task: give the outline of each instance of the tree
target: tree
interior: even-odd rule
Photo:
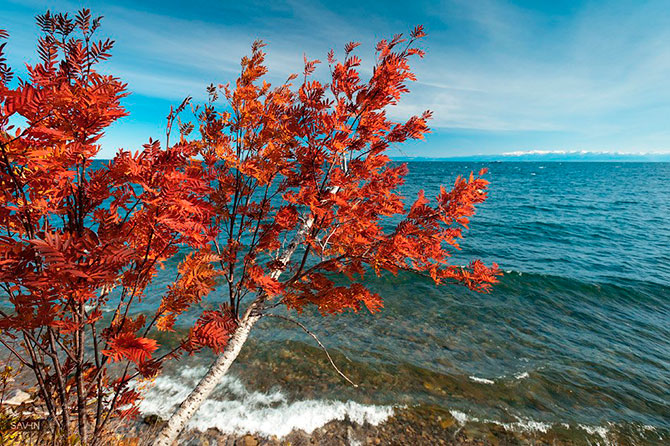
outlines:
[[[74,16],[46,13],[36,18],[42,32],[37,49],[40,63],[27,66],[28,78],[15,81],[2,53],[5,43],[0,44],[0,265],[0,286],[5,298],[0,306],[0,343],[33,373],[44,409],[53,423],[52,442],[88,444],[99,442],[110,418],[132,416],[137,410],[132,404],[140,395],[127,384],[136,376],[154,377],[164,359],[174,356],[183,345],[159,357],[152,357],[159,345],[149,332],[159,320],[132,313],[133,304],[141,300],[157,269],[184,245],[200,250],[210,239],[211,208],[205,198],[212,196],[210,181],[194,159],[198,147],[182,140],[162,150],[158,141],[151,141],[137,154],[121,150],[112,161],[105,164],[92,160],[100,150],[99,140],[107,127],[126,114],[119,101],[127,94],[121,80],[95,71],[99,63],[109,58],[114,41],[94,39],[102,18],[93,18],[87,9]],[[185,105],[168,116],[168,128]],[[116,362],[118,373],[111,373],[110,365]],[[7,32],[0,29],[0,39],[7,39]]]
[[[207,373],[167,422],[153,445],[170,445],[232,364],[257,321],[264,317],[291,318],[275,313],[280,305],[298,312],[312,304],[324,315],[367,309],[373,313],[383,306],[382,297],[365,287],[364,274],[396,273],[405,270],[429,276],[437,283],[459,283],[477,291],[487,291],[500,274],[497,266],[487,267],[479,259],[464,267],[448,263],[478,203],[485,201],[487,184],[481,175],[457,178],[450,191],[443,187],[433,202],[421,192],[408,210],[399,191],[408,167],[391,161],[386,153],[392,145],[423,138],[428,131],[429,111],[402,122],[391,121],[386,112],[408,91],[407,82],[415,80],[408,61],[424,53],[414,45],[426,34],[417,26],[406,40],[401,34],[377,44],[374,68],[368,82],[361,81],[360,60],[352,51],[360,44],[352,42],[344,47],[344,60],[338,63],[332,50],[327,56],[331,77],[326,85],[313,78],[319,60],[306,61],[301,81],[295,87],[296,74],[276,88],[267,83],[262,42],[254,42],[251,56],[242,60],[242,71],[234,86],[209,86],[209,102],[196,109],[199,151],[207,174],[214,181],[207,201],[213,208],[215,237],[207,248],[188,255],[179,270],[200,272],[185,277],[162,302],[158,329],[172,330],[178,316],[214,288],[213,275],[222,276],[228,299],[218,310],[205,312],[191,330],[187,344],[192,352],[207,346],[219,354]],[[344,286],[334,279],[341,276],[348,280]],[[220,94],[225,101],[223,107],[217,106]],[[187,134],[193,127],[182,126]]]

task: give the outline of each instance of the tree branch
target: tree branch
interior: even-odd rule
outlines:
[[[359,385],[355,383],[349,378],[337,367],[325,346],[323,344],[314,333],[311,332],[305,325],[298,321],[288,317],[280,315],[272,314],[264,314],[263,316],[273,317],[285,320],[299,326],[301,329],[315,340],[325,353],[330,363],[337,373],[354,387],[358,389]]]

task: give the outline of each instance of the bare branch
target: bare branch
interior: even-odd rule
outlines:
[[[274,314],[264,314],[264,316],[272,317],[282,319],[297,325],[310,336],[315,340],[325,353],[330,363],[337,373],[353,386],[353,387],[358,388],[360,385],[356,384],[349,378],[337,367],[325,346],[323,344],[314,333],[311,332],[305,325],[298,321],[291,318],[280,315]]]

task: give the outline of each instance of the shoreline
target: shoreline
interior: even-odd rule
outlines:
[[[631,423],[617,424],[604,422],[599,425],[536,421],[529,419],[495,420],[481,418],[430,402],[406,406],[388,406],[388,415],[362,416],[357,412],[336,413],[326,422],[313,429],[307,426],[306,431],[294,426],[291,431],[272,429],[277,435],[254,432],[254,424],[240,423],[233,414],[224,410],[218,415],[225,423],[218,425],[227,432],[201,424],[205,430],[190,428],[180,435],[178,445],[275,446],[322,445],[326,446],[399,445],[439,445],[462,446],[472,445],[513,446],[519,445],[556,446],[601,446],[633,444],[640,446],[664,444],[669,435],[665,429]],[[308,416],[313,413],[323,416],[323,407],[312,407],[309,413],[285,403],[284,396],[263,385],[262,390],[249,391],[237,377],[230,376],[224,387],[235,394],[242,405],[255,404],[236,393],[250,394],[263,400],[263,404],[255,409],[254,416],[263,418],[263,422],[282,424],[266,412],[281,408],[295,417]],[[150,445],[163,420],[151,410],[143,410],[136,420],[116,423],[106,444],[116,444],[124,446]],[[27,389],[29,393],[20,392],[19,396],[32,397],[34,392],[26,387],[26,376],[19,375],[9,384],[7,391]],[[425,380],[421,385],[429,390],[437,388],[444,392],[441,386],[435,387]],[[322,389],[311,389],[312,396],[322,395]],[[188,373],[188,378],[196,379],[198,374]],[[218,414],[222,407],[209,407]],[[172,378],[186,379],[185,375]]]
[[[228,434],[212,426],[203,431],[196,428],[190,428],[181,433],[176,444],[186,446],[299,446],[317,445],[330,446],[405,445],[480,446],[519,446],[523,445],[544,446],[611,446],[629,444],[640,446],[663,444],[665,434],[652,428],[639,430],[636,435],[630,431],[622,432],[613,423],[608,428],[582,425],[573,426],[563,423],[552,424],[528,420],[519,420],[509,423],[473,418],[463,413],[438,406],[425,404],[413,406],[393,408],[391,414],[379,423],[351,419],[349,415],[331,420],[309,432],[294,427],[287,435],[279,436],[239,431]],[[130,421],[117,421],[103,443],[123,446],[149,446],[164,422],[157,414],[147,414]],[[45,435],[41,429],[23,438],[33,444]],[[18,391],[17,396],[26,397],[16,408],[31,406],[28,393]]]
[[[320,445],[327,446],[404,445],[487,446],[508,446],[525,445],[548,446],[609,445],[624,444],[618,439],[606,434],[602,431],[553,427],[532,428],[515,430],[494,422],[466,422],[441,407],[425,405],[398,409],[386,420],[376,425],[368,423],[360,424],[347,419],[331,421],[309,433],[295,429],[282,438],[251,434],[226,434],[215,428],[210,428],[203,432],[196,429],[187,430],[180,435],[177,444],[187,446],[205,445],[232,446],[295,446]],[[139,439],[139,445],[148,445],[163,421],[155,415],[149,415],[140,420],[125,433],[125,438],[135,437]]]

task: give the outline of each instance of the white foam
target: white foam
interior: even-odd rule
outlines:
[[[469,376],[469,379],[475,382],[485,384],[495,384],[495,381],[486,378],[482,378],[474,376]]]
[[[521,432],[540,432],[545,433],[556,426],[560,426],[566,429],[572,429],[573,427],[566,423],[555,423],[543,422],[525,418],[515,417],[518,420],[514,422],[503,422],[496,420],[485,418],[478,418],[457,410],[448,410],[457,423],[462,426],[469,422],[476,423],[491,423],[503,427],[506,431]],[[610,427],[602,426],[595,426],[579,424],[575,428],[580,429],[591,435],[596,435],[600,437],[602,442],[596,441],[595,445],[608,446],[615,446],[619,443],[614,443],[610,437],[611,427],[614,423],[605,423]],[[641,427],[644,432],[656,432],[656,428],[650,425],[646,425]],[[658,435],[659,440],[663,440],[662,436]]]
[[[498,425],[509,431],[520,432],[541,432],[545,433],[554,426],[550,423],[543,422],[527,419],[517,418],[517,422],[511,422],[505,423],[500,421],[484,418],[481,419],[473,416],[471,416],[457,410],[450,410],[449,412],[459,425],[463,425],[469,422],[480,423],[489,423]]]
[[[289,401],[281,391],[263,392],[249,391],[240,380],[232,376],[226,376],[212,398],[206,401],[190,421],[189,427],[204,431],[210,428],[216,428],[226,434],[241,434],[250,433],[265,436],[283,437],[295,429],[309,433],[333,420],[342,420],[346,418],[356,423],[378,425],[390,417],[394,410],[392,406],[365,405],[353,401],[313,400]],[[143,390],[144,398],[138,407],[143,415],[154,414],[166,419],[178,404],[187,396],[198,377],[204,373],[204,369],[189,369],[181,371],[181,377],[163,376],[157,378],[153,386]]]
[[[518,432],[537,432],[537,431],[545,433],[552,427],[552,424],[537,421],[529,419],[519,419],[519,421],[511,423],[504,423],[493,421],[492,422],[499,425],[503,427],[507,430]]]
[[[457,410],[450,410],[449,412],[459,425],[463,425],[469,422],[480,423],[489,423],[498,425],[509,431],[518,432],[539,432],[546,433],[555,426],[551,423],[516,417],[518,421],[505,423],[500,421],[484,418],[479,418],[471,416]],[[610,431],[607,427],[601,426],[592,426],[579,424],[578,428],[583,430],[590,435],[598,435],[603,440],[603,445],[614,446],[609,437]],[[655,431],[654,426],[644,426],[644,431]],[[570,425],[566,423],[559,423],[564,429],[571,429]]]
[[[468,415],[463,412],[456,410],[450,410],[449,412],[459,425],[463,425],[469,422],[478,422],[495,424],[501,426],[509,431],[522,432],[529,432],[536,431],[547,432],[552,426],[551,424],[528,419],[520,419],[519,417],[517,422],[505,423],[499,421],[487,419],[481,419]]]
[[[477,422],[478,420],[477,418],[471,417],[464,413],[456,410],[451,410],[449,411],[453,418],[461,425],[462,425],[469,421],[473,422]]]
[[[294,430],[302,430],[309,434],[331,421],[349,418],[353,423],[379,425],[393,415],[394,406],[366,405],[352,401],[318,400],[306,400],[290,401],[281,390],[266,392],[250,391],[239,378],[228,375],[224,379],[211,399],[207,400],[190,421],[189,427],[203,431],[214,427],[224,433],[238,435],[249,433],[270,437],[284,437]],[[166,419],[175,408],[190,392],[204,372],[205,368],[183,368],[178,376],[162,375],[151,386],[135,383],[145,397],[139,404],[140,412],[144,415],[155,414]],[[504,422],[483,418],[478,418],[457,410],[448,410],[460,426],[469,422],[493,423],[511,431],[546,432],[554,426],[549,423],[519,418],[514,422]],[[606,446],[611,444],[608,427],[578,424],[578,428],[591,435],[598,435]],[[493,380],[469,376],[473,381],[488,384],[494,384]],[[515,375],[516,379],[527,378],[528,372]],[[655,431],[654,426],[644,426],[644,431]],[[572,427],[565,423],[559,423],[566,429]]]
[[[580,424],[577,426],[591,435],[597,434],[602,438],[606,445],[610,445],[611,444],[608,437],[609,431],[606,427],[598,426],[591,426]]]

